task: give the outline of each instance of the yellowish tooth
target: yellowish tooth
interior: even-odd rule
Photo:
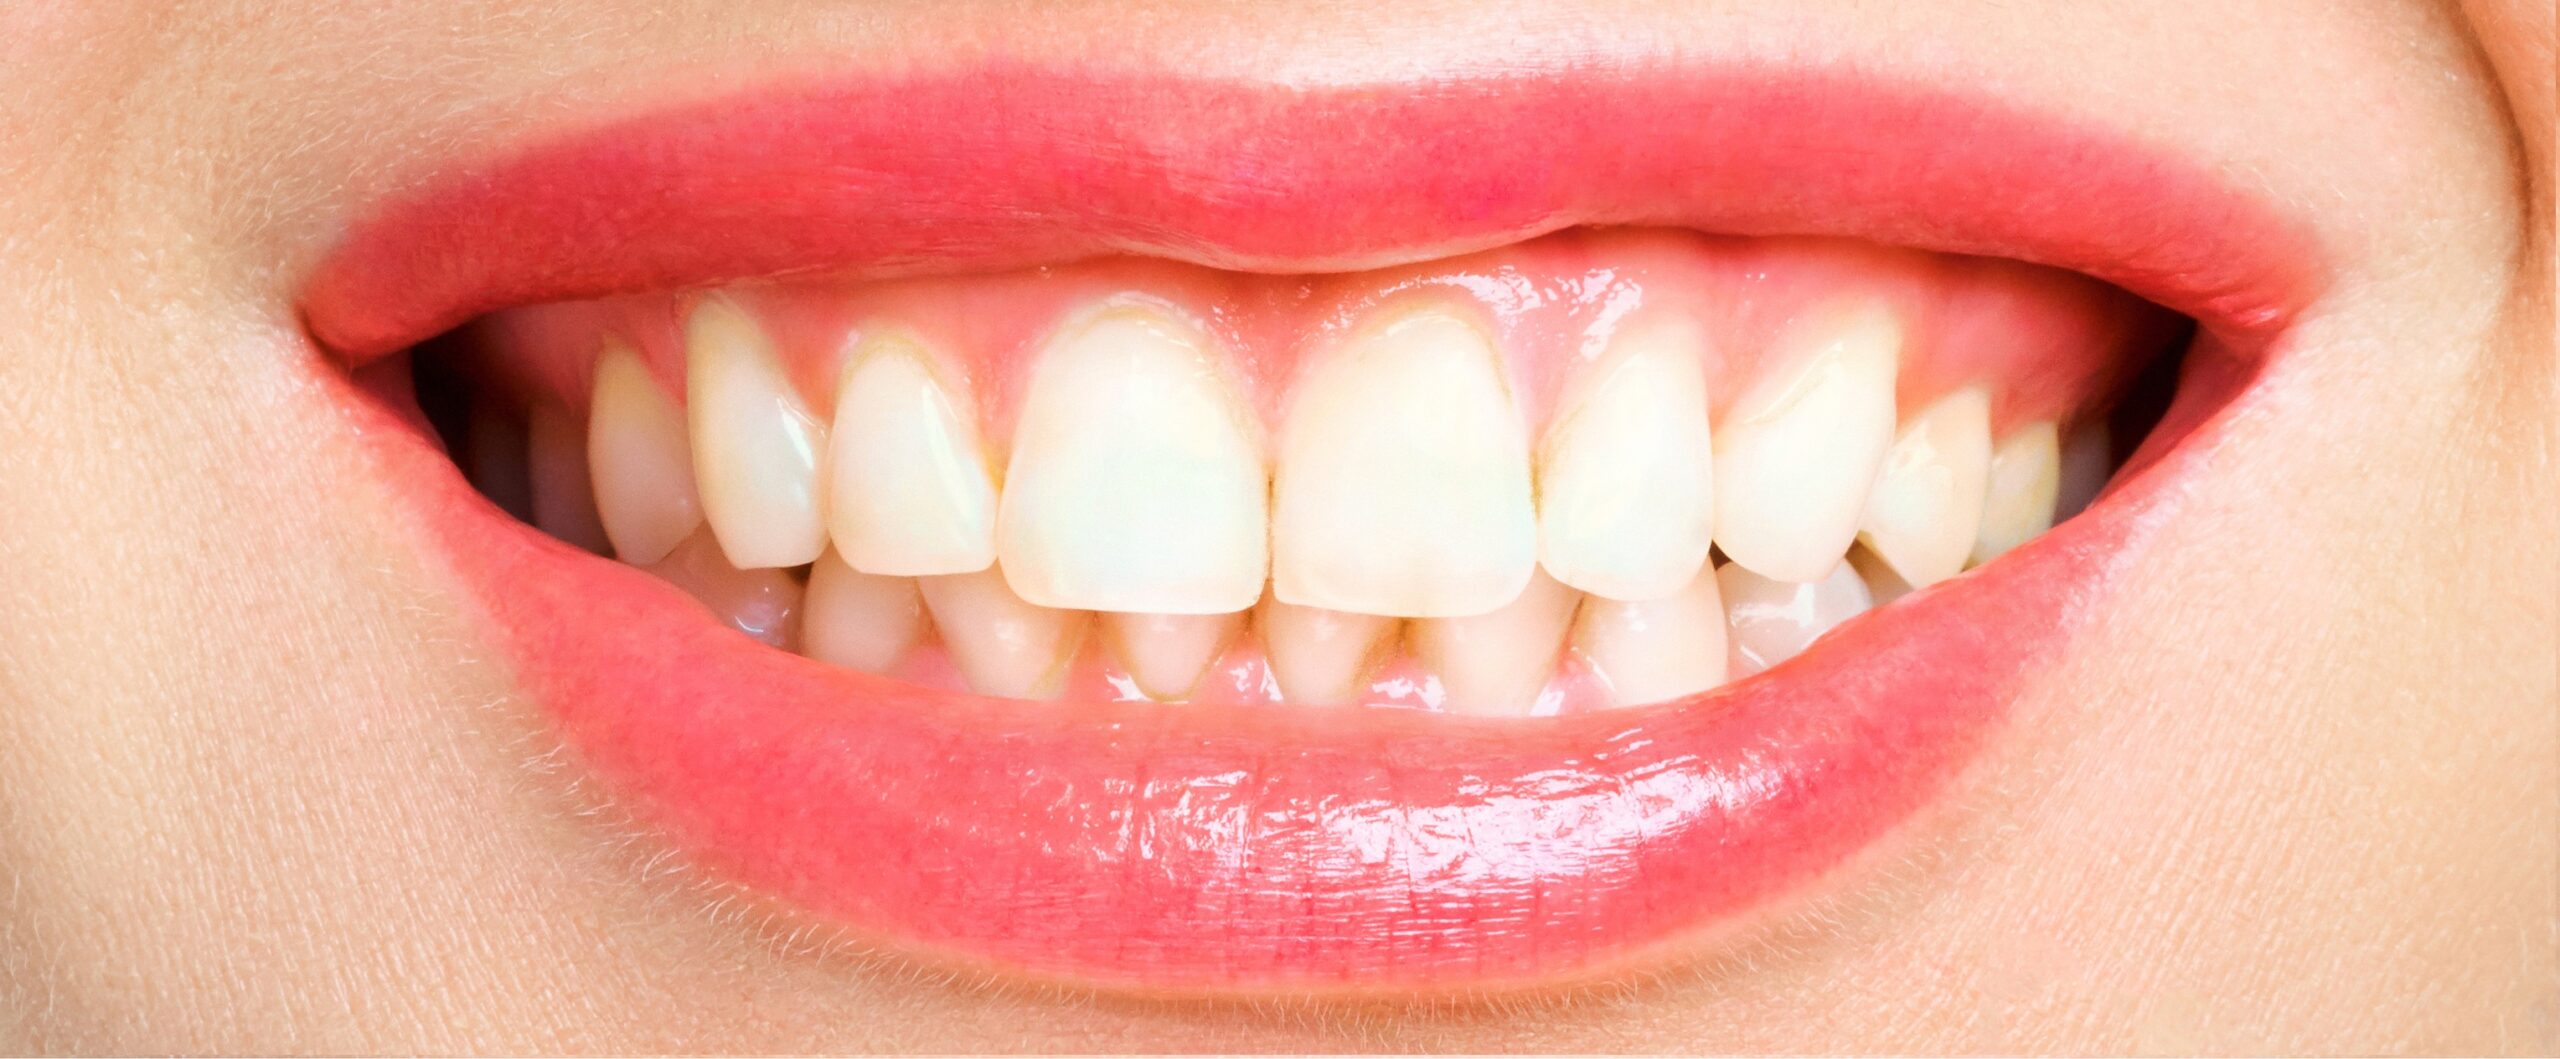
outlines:
[[[703,521],[684,416],[628,345],[609,341],[597,366],[590,408],[586,451],[597,510],[617,558],[636,565],[648,565],[664,557],[699,527]]]
[[[1478,327],[1446,310],[1425,307],[1373,322],[1317,364],[1299,385],[1282,431],[1276,468],[1272,537],[1274,590],[1281,601],[1304,606],[1403,617],[1449,617],[1488,613],[1519,596],[1536,563],[1537,535],[1526,434],[1492,340]]]
[[[1716,541],[1728,558],[1767,577],[1788,581],[1819,581],[1839,562],[1857,533],[1861,513],[1895,430],[1895,375],[1904,333],[1901,322],[1887,306],[1863,303],[1831,309],[1791,335],[1793,347],[1771,361],[1784,367],[1749,390],[1723,417],[1715,438]]]
[[[550,536],[591,552],[602,554],[610,547],[595,504],[582,426],[566,413],[546,405],[537,405],[531,410],[528,426],[528,453],[533,523]]]
[[[743,568],[789,567],[813,562],[826,546],[826,531],[821,515],[818,457],[826,448],[826,426],[810,414],[788,378],[768,337],[740,307],[717,295],[700,301],[686,321],[688,410],[695,471],[706,518],[732,562]]]
[[[866,336],[856,345],[840,379],[830,441],[827,482],[828,528],[835,548],[853,568],[871,573],[909,576],[973,572],[993,564],[997,490],[973,407],[941,382],[933,354],[908,335],[885,332]]]
[[[1712,570],[1701,570],[1684,590],[1663,598],[1633,602],[1586,598],[1575,621],[1574,640],[1577,649],[1607,689],[1611,706],[1632,706],[1675,699],[1709,689],[1724,681],[1728,659],[1727,628],[1718,579]]]
[[[2073,426],[2061,443],[2054,522],[2065,520],[2086,509],[2103,489],[2113,470],[2111,439],[2108,424],[2101,418],[2091,418]]]
[[[785,650],[797,649],[802,588],[786,571],[774,569],[739,569],[730,563],[712,534],[698,531],[645,570],[689,594],[709,608],[724,624],[768,645]]]
[[[1155,701],[1178,701],[1189,697],[1211,663],[1217,659],[1245,623],[1246,613],[1194,615],[1145,614],[1110,612],[1099,616],[1117,651],[1141,691]]]
[[[1540,572],[1535,572],[1519,597],[1493,612],[1464,617],[1418,620],[1412,623],[1411,636],[1418,658],[1441,678],[1451,712],[1491,715],[1525,715],[1531,712],[1553,673],[1580,600],[1579,594]]]
[[[1254,622],[1272,672],[1286,701],[1297,704],[1335,705],[1356,703],[1365,691],[1367,676],[1395,646],[1398,620],[1381,616],[1298,606],[1267,597],[1254,611]]]
[[[1865,585],[1849,563],[1840,562],[1822,579],[1810,582],[1775,581],[1730,562],[1716,572],[1728,622],[1728,679],[1751,676],[1796,655],[1829,630],[1871,608],[1872,602]]]
[[[1972,558],[1976,564],[1986,562],[2044,532],[2052,525],[2059,488],[2060,450],[2057,426],[2048,420],[2020,428],[2001,440],[1993,454],[1985,503]]]
[[[1706,386],[1701,361],[1707,338],[1693,320],[1656,319],[1629,324],[1576,383],[1544,440],[1538,483],[1541,557],[1546,570],[1565,585],[1602,597],[1626,601],[1677,596],[1704,570],[1714,526],[1713,465]]]
[[[873,673],[888,672],[917,643],[925,624],[920,594],[913,578],[877,575],[856,571],[831,549],[819,558],[809,573],[802,608],[802,654],[830,664]]]
[[[1044,608],[1026,602],[1014,595],[999,572],[992,568],[972,573],[923,577],[917,580],[926,607],[957,669],[976,692],[991,696],[1031,699],[1054,698],[1064,690],[1065,678],[1091,619],[1087,612]]]
[[[1072,325],[1050,340],[1039,355],[1018,417],[998,520],[998,553],[1006,579],[1025,600],[1050,607],[1176,614],[1219,614],[1245,611],[1258,599],[1268,568],[1268,477],[1256,425],[1206,336],[1158,311],[1124,304]]]
[[[1967,388],[1942,398],[1905,423],[1885,459],[1866,504],[1860,538],[1915,587],[1923,587],[1961,572],[1971,551],[1981,517],[1991,458],[1989,395],[1979,388]]]
[[[1846,560],[1866,585],[1873,605],[1879,607],[1893,602],[1913,591],[1914,587],[1888,563],[1866,547],[1852,547]]]

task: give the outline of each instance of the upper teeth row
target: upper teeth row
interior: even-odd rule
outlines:
[[[1794,331],[1784,356],[1711,425],[1700,327],[1674,314],[1629,321],[1574,375],[1543,437],[1530,437],[1491,335],[1453,306],[1409,303],[1380,312],[1307,369],[1273,438],[1248,409],[1220,349],[1199,329],[1150,302],[1110,302],[1052,332],[1032,365],[1001,474],[965,382],[917,338],[892,328],[868,329],[842,370],[831,417],[810,410],[756,320],[727,298],[702,299],[686,319],[685,403],[681,411],[630,348],[609,344],[596,373],[587,444],[599,514],[620,557],[653,563],[706,520],[732,563],[749,568],[807,565],[830,546],[857,571],[900,576],[968,573],[996,566],[1022,600],[1057,609],[1211,615],[1251,609],[1266,586],[1285,604],[1397,617],[1455,617],[1491,612],[1520,596],[1538,565],[1562,585],[1616,601],[1669,598],[1694,582],[1715,545],[1739,565],[1777,581],[1821,581],[1860,538],[1915,587],[1943,579],[2041,532],[2052,520],[2061,474],[2059,430],[2051,421],[2018,426],[1994,444],[1990,397],[1979,385],[1956,390],[1897,421],[1896,380],[1904,329],[1888,309],[1851,306]]]

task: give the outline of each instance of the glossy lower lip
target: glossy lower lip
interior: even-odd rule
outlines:
[[[725,877],[890,946],[1009,971],[1158,990],[1444,990],[1545,982],[1613,969],[1801,886],[1922,808],[1988,739],[2016,688],[2071,634],[2175,501],[2178,471],[2322,276],[2303,230],[2167,155],[1976,99],[1797,72],[1687,69],[1317,89],[1016,71],[805,86],[613,124],[453,175],[363,224],[317,272],[302,303],[314,336],[357,364],[480,311],[533,301],[817,269],[980,268],[1136,250],[1232,266],[1303,268],[1478,246],[1575,223],[1668,223],[1723,231],[1837,234],[2071,266],[2198,318],[2201,371],[2123,485],[2095,509],[1987,568],[1852,624],[1773,672],[1688,701],[1635,711],[1498,723],[1379,710],[1218,711],[1099,702],[1027,705],[923,691],[806,661],[724,633],[677,592],[633,570],[560,547],[481,503],[415,429],[366,429],[386,481],[484,612],[489,633],[574,749],[667,838]]]

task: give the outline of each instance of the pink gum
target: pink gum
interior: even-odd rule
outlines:
[[[1273,424],[1302,365],[1381,308],[1425,300],[1471,314],[1497,339],[1528,420],[1542,425],[1573,366],[1598,354],[1621,321],[1664,310],[1685,312],[1706,326],[1708,382],[1719,408],[1745,391],[1793,327],[1847,302],[1882,301],[1908,321],[1899,396],[1906,412],[1970,383],[1990,386],[1996,429],[2043,419],[2069,420],[2105,402],[2139,361],[2178,334],[2178,318],[2110,286],[2076,274],[2004,260],[1932,254],[1833,239],[1720,237],[1663,229],[1577,229],[1470,255],[1354,274],[1272,275],[1221,271],[1151,259],[1115,258],[1001,274],[876,281],[807,280],[727,290],[765,325],[814,410],[825,411],[847,354],[870,328],[893,327],[922,338],[973,391],[991,439],[1004,440],[1039,342],[1070,316],[1108,299],[1133,297],[1157,303],[1188,319],[1223,346],[1243,391]],[[604,334],[633,343],[674,394],[683,391],[681,314],[698,295],[678,293],[529,307],[496,314],[477,323],[483,368],[527,397],[582,411]]]

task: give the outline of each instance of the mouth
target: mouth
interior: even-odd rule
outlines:
[[[2058,654],[2177,505],[2180,477],[2251,394],[2325,276],[2306,229],[2163,148],[1972,96],[1809,71],[1663,67],[1317,88],[1015,69],[792,85],[613,120],[464,166],[376,209],[313,274],[301,303],[313,338],[345,367],[384,481],[581,765],[692,860],[762,900],[926,961],[1151,993],[1430,992],[1543,985],[1638,969],[1833,875],[1930,806],[1995,743],[2013,696]]]

